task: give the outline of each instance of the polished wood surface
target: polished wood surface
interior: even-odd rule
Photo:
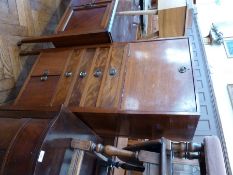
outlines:
[[[119,106],[120,102],[120,96],[122,88],[123,81],[123,77],[125,65],[124,53],[126,48],[124,44],[121,44],[114,46],[111,51],[110,59],[108,65],[106,66],[107,70],[105,74],[104,75],[102,83],[100,89],[99,95],[97,100],[96,107],[107,108],[116,108]],[[109,76],[109,72],[112,68],[116,70],[116,75],[113,76]]]
[[[109,48],[98,48],[95,53],[91,67],[89,75],[87,78],[87,82],[85,86],[85,88],[83,92],[82,97],[80,101],[80,105],[81,107],[86,106],[91,107],[95,107],[96,105],[97,100],[101,84],[103,76],[104,75],[106,71],[105,67],[109,56]],[[101,71],[101,72],[100,76],[97,77],[94,75],[97,70]]]
[[[28,106],[51,106],[54,102],[54,105],[60,105],[64,102],[70,86],[69,86],[72,80],[73,76],[67,77],[64,75],[67,73],[75,74],[75,68],[78,63],[73,55],[73,50],[68,49],[59,49],[54,52],[54,50],[49,50],[41,53],[38,58],[37,61],[33,67],[31,72],[14,103],[15,105]],[[40,80],[45,76],[46,80]]]
[[[71,140],[76,139],[89,140],[95,143],[101,143],[101,139],[99,137],[74,115],[63,107],[58,114],[52,113],[54,119],[46,119],[46,116],[51,112],[40,114],[45,117],[44,119],[26,118],[17,119],[15,118],[4,118],[5,116],[1,114],[0,121],[0,136],[1,140],[0,147],[0,174],[22,175],[29,174],[27,175],[36,174],[40,175],[67,174],[71,160],[74,151],[71,147]],[[96,157],[89,153],[84,154],[83,166],[82,164],[80,174],[83,175],[89,174],[90,175],[94,174],[97,170],[99,165],[96,162]],[[25,115],[25,117],[33,117],[37,115],[35,111],[29,116]],[[11,111],[7,112],[11,114]]]
[[[18,175],[32,174],[34,170],[35,165],[39,149],[39,145],[42,144],[42,139],[44,134],[47,130],[49,125],[49,119],[16,119],[0,118],[1,131],[0,134],[1,142],[0,149],[2,154],[0,160],[2,160],[0,165],[1,169],[0,170],[1,174],[20,174]]]
[[[165,40],[153,42],[133,43],[129,44],[129,52],[127,64],[127,71],[125,76],[124,89],[121,107],[122,110],[149,111],[166,112],[196,112],[197,108],[195,99],[194,84],[188,40],[184,39],[179,39],[175,40]],[[182,66],[186,67],[187,71],[181,74],[179,70]]]
[[[189,140],[193,137],[199,117],[199,108],[194,83],[189,46],[188,38],[174,38],[172,39],[166,39],[128,43],[117,43],[110,45],[102,45],[67,48],[66,52],[61,49],[53,49],[43,52],[42,56],[47,53],[54,53],[53,61],[55,62],[57,54],[61,52],[66,54],[59,54],[60,58],[66,66],[52,66],[45,69],[47,70],[58,71],[62,75],[49,75],[47,81],[40,81],[40,77],[31,76],[15,102],[15,106],[35,107],[38,106],[56,106],[64,103],[68,107],[89,126],[102,136],[113,136],[118,135],[145,138],[157,138],[163,136],[174,139]],[[44,70],[42,64],[38,61],[32,71],[32,74],[38,67],[39,73]],[[70,71],[70,69],[75,70],[71,77],[64,77],[64,70]],[[31,83],[35,78],[35,84]],[[84,72],[86,76],[81,76]]]

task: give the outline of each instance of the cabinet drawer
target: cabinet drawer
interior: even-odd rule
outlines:
[[[44,74],[44,72],[47,72],[48,75],[58,75],[62,74],[63,71],[65,66],[68,59],[71,55],[72,54],[71,50],[67,49],[68,50],[55,50],[51,51],[43,52],[39,55],[36,65],[32,71],[31,77],[32,76],[40,76]]]
[[[16,103],[17,105],[24,106],[24,105],[31,106],[50,106],[50,103],[52,99],[56,89],[60,76],[49,76],[47,80],[45,81],[41,81],[41,77],[31,77],[27,84],[24,88],[22,93]]]
[[[105,69],[109,55],[109,50],[111,50],[107,47],[102,47],[104,48],[97,48],[95,54],[93,62],[91,66],[90,72],[87,78],[87,80],[84,91],[83,92],[82,97],[80,101],[80,106],[83,107],[96,107],[97,99],[99,94],[101,83],[103,79],[104,74],[106,73],[106,69]]]
[[[116,108],[118,107],[120,103],[120,99],[123,81],[123,76],[125,68],[125,56],[124,58],[125,48],[126,44],[119,44],[114,46],[113,46],[111,50],[109,63],[108,63],[106,72],[105,72],[98,97],[96,107],[105,108]]]
[[[27,79],[18,96],[14,104],[21,106],[44,106],[61,105],[64,101],[70,85],[72,78],[69,73],[75,72],[75,66],[77,66],[77,62],[73,56],[73,49],[53,49],[47,50],[42,52],[39,56],[37,61],[33,67],[31,73]]]

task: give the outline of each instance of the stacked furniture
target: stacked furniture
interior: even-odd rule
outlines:
[[[100,142],[102,136],[104,142],[113,142],[115,137],[122,136],[134,138],[153,139],[164,137],[174,140],[192,140],[200,116],[198,100],[193,73],[191,48],[188,38],[180,37],[141,41],[136,41],[137,35],[137,25],[133,16],[116,16],[116,11],[126,8],[136,8],[134,3],[122,0],[98,0],[94,1],[82,0],[83,1],[73,0],[66,11],[57,28],[54,35],[34,38],[23,39],[21,43],[42,42],[53,42],[56,48],[42,50],[16,99],[13,104],[2,107],[0,113],[2,124],[9,130],[15,128],[9,137],[0,136],[7,140],[7,144],[0,148],[2,159],[1,172],[7,174],[11,170],[14,175],[19,169],[10,169],[16,165],[15,160],[20,161],[22,157],[32,161],[29,168],[25,169],[29,174],[64,174],[71,160],[70,156],[72,152],[66,150],[69,144],[59,141],[60,137],[64,139],[79,138],[89,139],[94,142]],[[9,155],[17,142],[19,136],[31,122],[35,124],[25,133],[33,136],[34,140],[26,139],[29,145],[35,148],[31,155],[21,154],[15,159]],[[86,164],[93,168],[95,159],[92,157]],[[82,171],[91,174],[95,172],[90,169]],[[26,148],[19,147],[18,151],[24,153]],[[12,165],[6,166],[8,161],[13,161]],[[45,154],[45,158],[39,159],[41,154]]]

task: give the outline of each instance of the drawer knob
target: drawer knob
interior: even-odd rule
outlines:
[[[111,76],[115,76],[117,74],[117,70],[115,68],[111,68],[110,70],[109,68],[109,75]]]
[[[94,73],[94,76],[97,78],[101,76],[102,74],[102,72],[100,68],[97,68]]]
[[[42,81],[46,81],[48,78],[48,76],[44,75],[46,76],[41,76],[40,79]]]
[[[185,66],[181,66],[178,70],[180,73],[184,73],[188,70]]]
[[[72,76],[72,72],[65,72],[65,77],[71,77]]]
[[[46,81],[48,79],[48,75],[49,71],[48,70],[44,70],[44,71],[41,77],[40,78],[41,81]]]
[[[79,77],[82,78],[86,77],[87,73],[86,71],[82,71],[79,73]]]

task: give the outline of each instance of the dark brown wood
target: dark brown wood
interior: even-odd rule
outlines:
[[[38,61],[32,71],[31,76],[16,101],[15,106],[30,106],[35,108],[37,106],[58,106],[64,104],[98,134],[102,136],[122,136],[140,138],[154,138],[166,137],[175,140],[191,140],[195,131],[199,117],[199,110],[198,97],[196,94],[190,54],[188,38],[175,38],[147,41],[143,41],[131,43],[117,43],[112,45],[90,46],[64,49],[68,51],[57,49],[42,52],[40,59],[49,51],[50,56],[44,58],[53,60],[48,61],[49,64],[45,66],[46,62]],[[56,65],[47,68],[54,76],[48,76],[48,81],[40,81],[38,75],[48,66],[53,63]],[[63,76],[68,71],[73,72],[72,76],[68,78]],[[59,52],[67,54],[61,54],[56,64],[56,56]],[[110,74],[111,69],[115,69],[115,74]],[[82,72],[86,72],[86,76],[80,77]],[[97,76],[95,74],[98,69],[101,73]]]
[[[1,174],[18,174],[20,175],[31,174],[33,173],[39,149],[40,144],[42,144],[44,134],[47,130],[49,125],[49,120],[45,119],[41,120],[42,119],[14,119],[0,118],[1,131],[0,134],[1,141],[0,150],[6,153],[2,155],[0,160],[4,160],[0,162],[1,166]]]
[[[40,175],[43,174],[67,174],[72,155],[74,151],[71,147],[71,140],[74,139],[90,140],[96,144],[101,142],[101,139],[75,116],[66,109],[62,108],[59,114],[54,114],[53,119],[47,119],[23,118],[19,119],[13,118],[7,118],[1,115],[0,120],[0,137],[1,141],[0,146],[0,170],[1,174],[22,175],[29,174],[27,175],[36,174]],[[81,167],[81,175],[91,175],[95,173],[97,164],[96,163],[96,157],[89,153],[85,153],[83,165]],[[12,113],[9,110],[8,113]],[[31,115],[32,118],[35,115]]]
[[[30,82],[38,76],[43,69],[45,63],[38,61],[32,71],[31,77],[17,99],[15,105],[28,107],[45,106],[57,106],[64,104],[98,134],[102,136],[124,136],[138,138],[156,138],[165,137],[175,140],[191,140],[195,131],[199,117],[199,110],[198,97],[196,94],[189,47],[189,43],[187,38],[173,38],[171,39],[165,39],[127,43],[118,43],[111,45],[91,46],[68,48],[63,52],[67,54],[58,60],[59,65],[54,65],[48,68],[53,75],[48,77],[48,81],[37,81],[34,84]],[[50,54],[54,53],[53,61],[48,61],[49,65],[56,62],[56,55],[61,49],[48,50]],[[63,75],[68,71],[74,72],[71,77],[67,78]],[[84,71],[86,76],[80,76]],[[97,69],[101,73],[96,75]],[[115,70],[111,75],[111,69]],[[47,55],[45,50],[43,55]],[[52,79],[56,79],[51,83]]]
[[[73,54],[73,49],[59,49],[55,50],[42,51],[39,56],[29,76],[21,90],[17,98],[14,103],[14,105],[27,106],[43,106],[60,105],[64,103],[67,94],[70,86],[69,86],[72,81],[73,77],[72,75],[76,73],[76,66],[78,63],[76,58]],[[73,74],[69,77],[66,77],[65,73],[69,73]],[[41,78],[45,76],[46,80],[42,81]]]

